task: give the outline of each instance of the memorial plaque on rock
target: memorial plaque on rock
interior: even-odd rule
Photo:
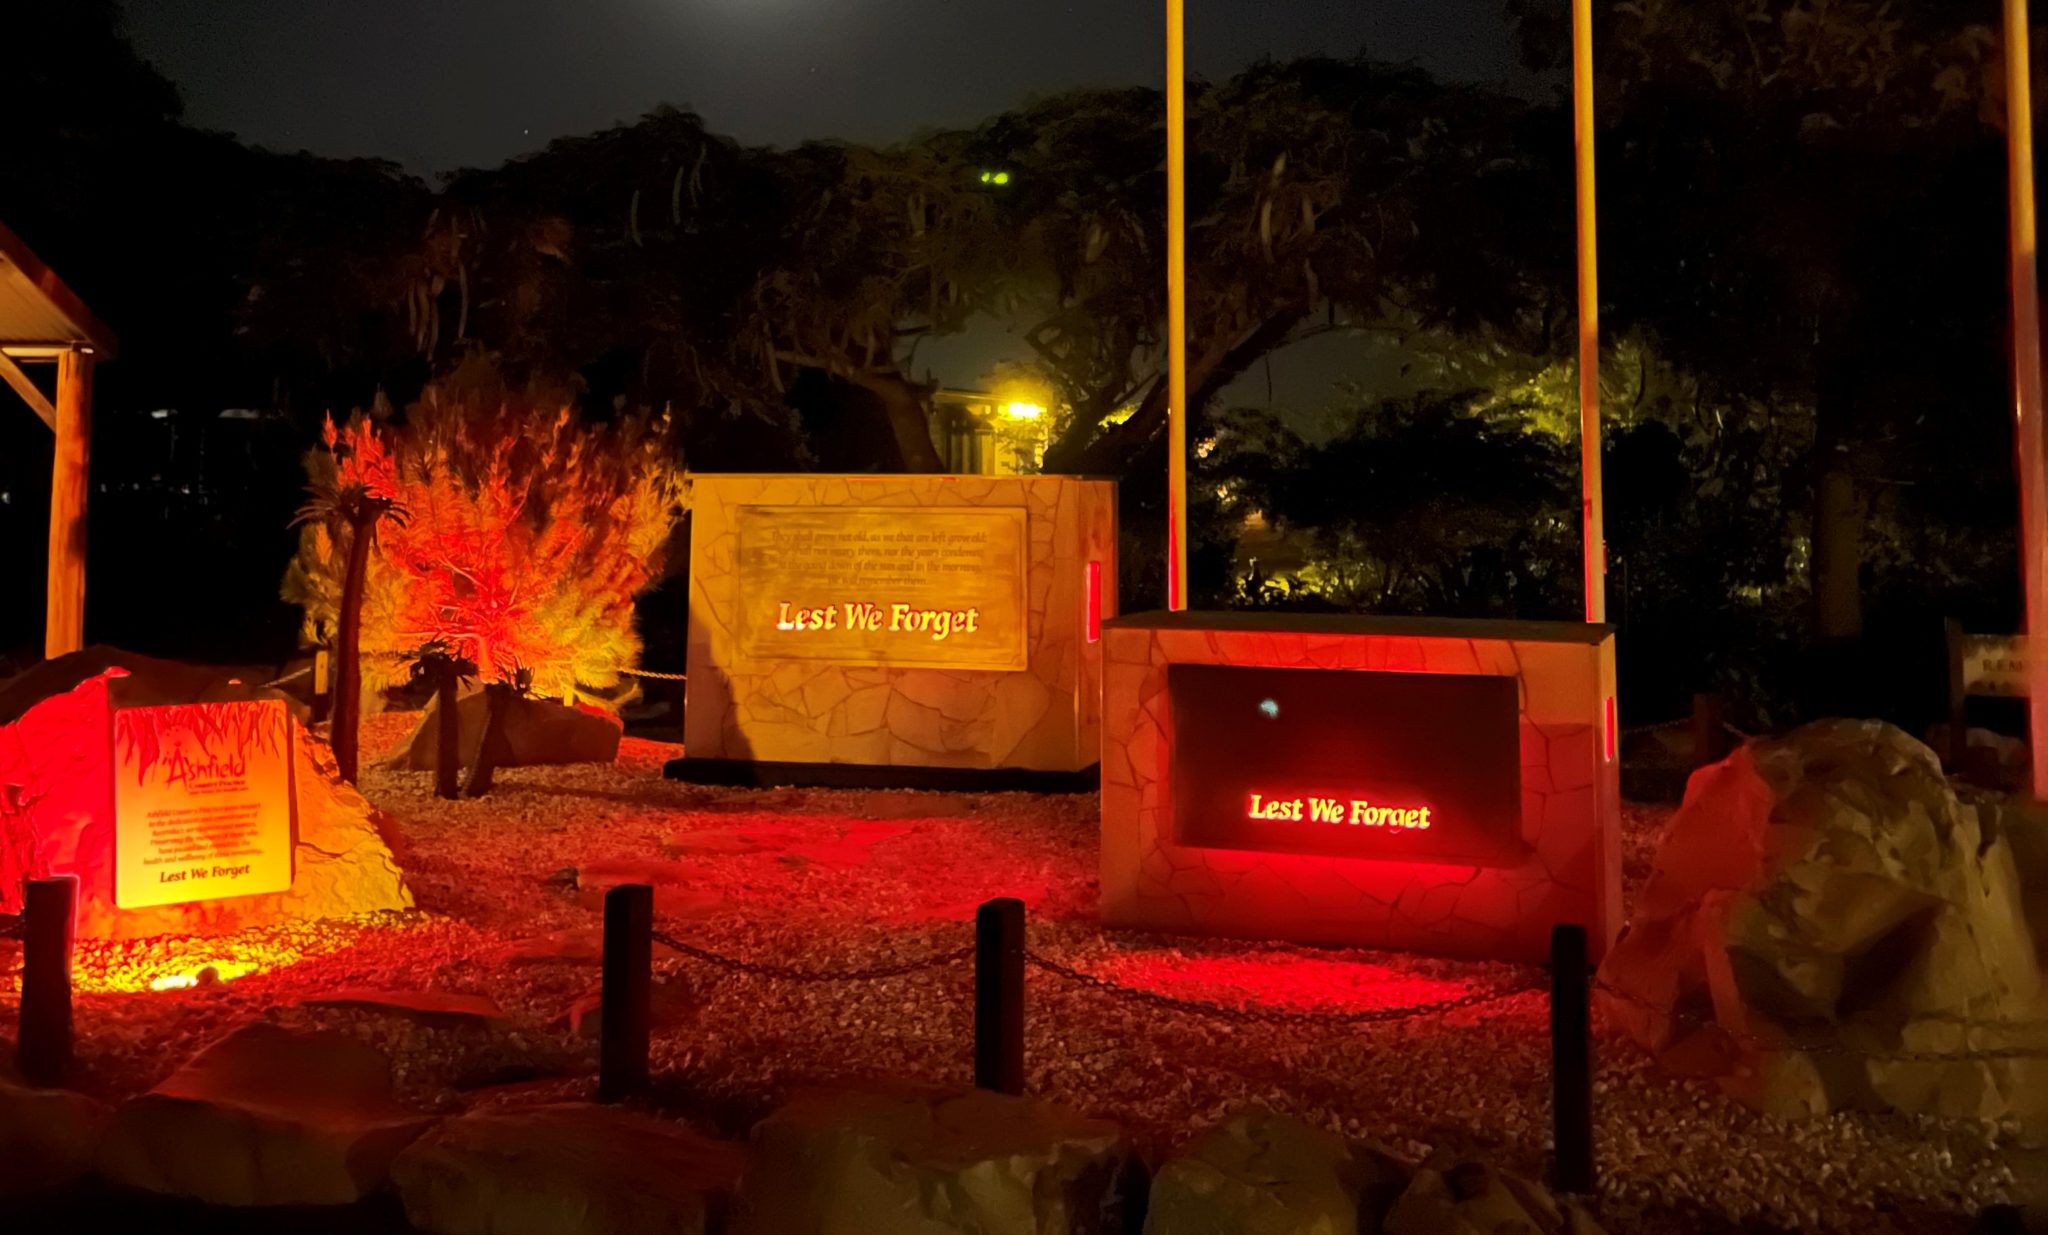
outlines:
[[[116,878],[116,905],[128,909],[281,892],[292,885],[294,837],[291,718],[282,699],[239,700],[121,707],[117,680],[112,721]]]

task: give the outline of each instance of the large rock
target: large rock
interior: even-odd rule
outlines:
[[[1600,1235],[1600,1228],[1577,1206],[1557,1201],[1540,1185],[1480,1163],[1466,1162],[1440,1168],[1429,1164],[1416,1171],[1411,1182],[1386,1215],[1379,1229],[1385,1235]]]
[[[1379,1220],[1408,1182],[1403,1168],[1390,1157],[1287,1116],[1258,1111],[1237,1115],[1200,1137],[1167,1161],[1153,1177],[1145,1235],[1356,1235],[1379,1230]]]
[[[964,1093],[894,1093],[818,1092],[800,1096],[766,1118],[753,1131],[754,1160],[741,1186],[733,1229],[738,1235],[1123,1235],[1132,1190],[1142,1174],[1128,1142],[1114,1124],[1084,1117],[1038,1100],[975,1091]]]
[[[450,1119],[400,1153],[391,1174],[411,1225],[433,1235],[697,1235],[716,1229],[745,1161],[742,1147],[709,1139],[679,1125],[650,1117],[578,1103],[478,1112]]]
[[[321,918],[411,908],[414,902],[381,831],[383,817],[352,787],[339,779],[329,748],[294,724],[293,768],[296,820],[293,885],[287,891],[129,910],[116,908],[109,680],[121,676],[124,703],[139,705],[277,698],[276,693],[192,668],[96,648],[45,663],[0,688],[0,803],[0,912],[17,912],[22,878],[75,873],[80,879],[77,930],[84,937],[135,938],[161,934],[217,934],[289,919]]]
[[[297,1033],[262,1023],[248,1025],[207,1049],[153,1090],[119,1107],[100,1151],[99,1171],[115,1183],[219,1205],[244,1206],[350,1204],[382,1186],[395,1156],[433,1124],[400,1106],[393,1095],[389,1061],[371,1046],[335,1032]]]
[[[2041,982],[2011,848],[1946,782],[1933,752],[1900,730],[1878,722],[1826,721],[1747,747],[1693,777],[1625,932],[1600,969],[1605,1011],[1675,1071],[1715,1077],[1738,1098],[1774,1114],[1798,1114],[1857,1108],[1980,1118],[2048,1111],[2048,1066],[2036,1059],[1961,1056],[2048,1046]],[[1902,1053],[1933,1053],[1937,1060],[1900,1059]]]
[[[0,1074],[0,1202],[52,1191],[76,1181],[90,1170],[98,1140],[109,1113],[98,1101],[67,1090],[34,1088]]]
[[[623,726],[616,716],[601,708],[530,697],[508,698],[501,726],[508,754],[498,766],[531,766],[588,762],[610,763],[617,757]],[[438,765],[438,732],[439,696],[435,696],[407,743],[385,761],[384,766],[396,770],[434,770]],[[473,766],[480,751],[487,713],[487,694],[480,689],[460,696],[456,707],[462,767]]]

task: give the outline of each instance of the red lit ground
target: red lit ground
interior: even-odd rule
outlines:
[[[1225,1004],[1352,1012],[1530,986],[1540,975],[1517,967],[1220,941],[1105,934],[1094,925],[1096,828],[1093,797],[702,789],[661,779],[673,746],[628,738],[617,766],[511,770],[484,801],[440,803],[425,773],[368,772],[363,790],[390,815],[421,912],[401,920],[297,926],[211,941],[175,940],[83,948],[77,1016],[83,1083],[113,1098],[151,1086],[205,1041],[250,1018],[344,1027],[388,1048],[408,1097],[433,1109],[590,1090],[592,1050],[565,1027],[569,1007],[596,987],[597,882],[659,878],[662,924],[684,940],[728,954],[826,970],[914,959],[964,946],[974,905],[994,895],[1018,895],[1030,904],[1032,949],[1134,988]],[[1242,1024],[1148,1005],[1032,972],[1027,1063],[1031,1090],[1124,1122],[1156,1151],[1239,1103],[1266,1103],[1418,1156],[1438,1148],[1469,1150],[1533,1176],[1542,1172],[1548,1133],[1545,1000],[1533,991],[1472,1010],[1376,1025]],[[1600,1035],[1600,1216],[1610,1232],[1774,1230],[1955,1231],[2012,1186],[2001,1151],[2017,1129],[1857,1116],[1788,1124],[1753,1116],[1703,1087],[1658,1077],[1631,1046]],[[867,983],[801,983],[726,973],[657,951],[657,969],[675,994],[655,1048],[659,1107],[736,1136],[791,1088],[832,1081],[969,1079],[970,969],[963,965]],[[349,987],[490,996],[506,1014],[495,1024],[440,1022],[379,1012],[301,1006],[301,1001]],[[1642,872],[1660,810],[1630,810],[1631,881]],[[0,1033],[14,1028],[13,953],[0,952]],[[403,737],[412,717],[373,719],[365,746],[385,749]],[[211,965],[231,980],[151,992]]]

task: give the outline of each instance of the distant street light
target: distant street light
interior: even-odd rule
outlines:
[[[1019,401],[1006,404],[1003,409],[1005,415],[1014,420],[1035,421],[1044,416],[1046,409],[1042,404]]]

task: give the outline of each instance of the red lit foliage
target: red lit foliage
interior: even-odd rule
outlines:
[[[665,545],[686,504],[682,474],[661,419],[627,416],[605,427],[584,424],[569,410],[438,397],[431,393],[396,426],[358,416],[307,459],[315,490],[356,486],[387,496],[406,516],[380,525],[372,551],[362,629],[366,684],[371,690],[402,678],[401,664],[433,646],[472,664],[484,682],[514,683],[524,672],[537,692],[561,698],[576,686],[609,687],[639,656],[632,601],[658,579]],[[309,525],[286,583],[286,596],[304,606],[309,637],[324,642],[331,635],[343,568],[332,527]]]

